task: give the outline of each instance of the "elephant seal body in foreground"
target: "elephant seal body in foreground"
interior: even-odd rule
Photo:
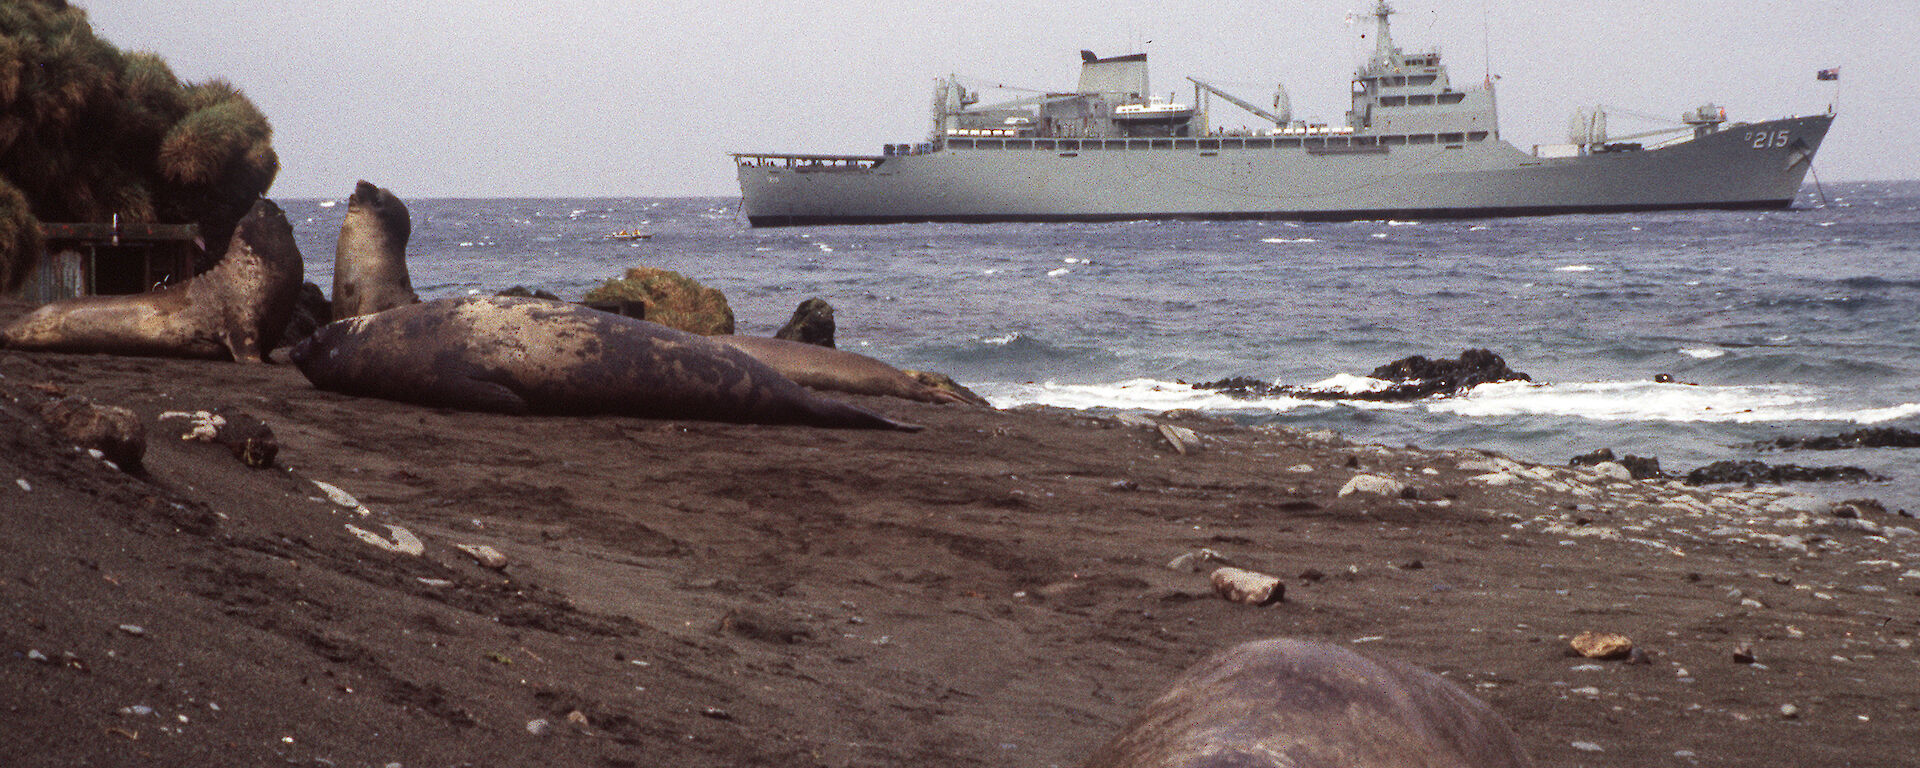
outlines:
[[[236,227],[223,259],[212,269],[179,284],[144,294],[78,297],[48,304],[18,319],[0,333],[4,346],[20,349],[220,359],[229,358],[241,362],[259,362],[285,329],[298,299],[303,276],[303,262],[284,212],[270,200],[260,199]]]
[[[1242,644],[1190,668],[1167,692],[1086,762],[1084,768],[1520,768],[1531,765],[1507,725],[1488,706],[1437,675],[1397,662],[1373,659],[1337,645],[1278,639]]]
[[[411,286],[406,263],[406,250],[411,230],[410,215],[404,203],[389,191],[362,180],[348,199],[348,206],[336,246],[332,309],[334,319],[346,319],[420,302]]]
[[[615,414],[654,418],[840,427],[920,429],[844,403],[817,397],[744,353],[698,336],[651,323],[555,301],[505,297],[471,297],[422,303],[332,323],[297,345],[290,356],[308,379],[321,389],[441,407],[510,413]]]
[[[966,402],[958,395],[928,386],[902,371],[876,359],[847,351],[789,340],[731,335],[707,337],[744,352],[803,386],[815,389],[869,395],[888,396],[933,403]]]

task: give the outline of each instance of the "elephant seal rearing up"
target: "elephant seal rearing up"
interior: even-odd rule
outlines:
[[[179,284],[144,294],[81,297],[50,303],[16,320],[0,334],[5,346],[21,349],[203,358],[228,358],[242,362],[263,362],[270,345],[278,339],[292,315],[303,278],[303,262],[283,211],[270,200],[260,199],[236,227],[222,260],[212,269]]]
[[[928,386],[902,371],[876,359],[855,353],[801,342],[780,339],[729,335],[707,337],[746,353],[798,383],[809,388],[869,395],[888,396],[933,403],[965,403],[960,396]]]
[[[1488,706],[1441,677],[1399,662],[1373,659],[1337,645],[1278,639],[1241,644],[1195,666],[1083,765],[1089,768],[1523,768],[1530,764],[1507,725]]]
[[[562,302],[513,297],[471,297],[422,303],[332,323],[296,345],[290,357],[316,387],[332,391],[451,408],[512,413],[617,414],[651,418],[918,430],[855,406],[818,397],[744,353],[690,333]]]
[[[362,180],[348,199],[348,206],[336,247],[332,306],[334,320],[374,313],[420,301],[411,287],[406,262],[406,250],[411,228],[409,212],[404,203],[389,191]]]

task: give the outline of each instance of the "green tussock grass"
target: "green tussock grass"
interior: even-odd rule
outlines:
[[[160,55],[147,52],[125,53],[93,34],[84,11],[59,0],[0,0],[0,184],[12,193],[7,202],[33,221],[106,221],[116,214],[127,220],[199,224],[204,240],[216,248],[224,247],[235,224],[270,186],[279,169],[269,120],[236,86],[222,79],[184,84]],[[38,241],[15,236],[18,226],[0,233],[0,289],[11,290],[37,255]]]

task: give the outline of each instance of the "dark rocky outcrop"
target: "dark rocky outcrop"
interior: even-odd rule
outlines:
[[[1834,450],[1852,448],[1911,448],[1920,447],[1920,431],[1890,427],[1863,429],[1832,436],[1800,437],[1785,437],[1755,443],[1754,446],[1763,450]]]
[[[1660,468],[1658,459],[1654,457],[1641,457],[1632,455],[1616,456],[1610,448],[1602,448],[1595,451],[1572,458],[1569,462],[1569,466],[1592,466],[1608,462],[1618,463],[1627,468],[1634,479],[1659,479],[1667,476]]]
[[[1368,392],[1329,391],[1291,385],[1272,384],[1248,377],[1235,377],[1192,385],[1197,388],[1215,390],[1238,397],[1284,396],[1320,400],[1359,400],[1385,402],[1400,402],[1461,393],[1481,384],[1505,381],[1531,381],[1530,375],[1511,370],[1499,355],[1485,349],[1464,350],[1457,359],[1430,359],[1416,355],[1391,362],[1374,369],[1369,377],[1394,383],[1387,388]]]
[[[1793,465],[1771,465],[1755,460],[1727,460],[1713,463],[1689,472],[1685,479],[1686,484],[1699,485],[1730,483],[1755,484],[1775,484],[1787,482],[1856,482],[1886,480],[1863,468],[1854,466],[1808,467]]]
[[[561,300],[559,296],[543,289],[530,289],[524,286],[516,286],[500,291],[495,295],[506,297],[536,298],[557,301]]]
[[[787,324],[776,333],[775,338],[833,348],[836,327],[833,307],[823,299],[809,298],[800,304]]]

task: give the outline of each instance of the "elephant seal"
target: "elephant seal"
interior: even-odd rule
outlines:
[[[299,296],[304,264],[283,210],[263,197],[237,225],[223,258],[213,269],[175,285],[144,294],[78,297],[48,304],[16,320],[0,334],[5,346],[20,349],[220,359],[229,358],[241,362],[260,362],[287,325]]]
[[[859,354],[802,342],[781,339],[727,335],[707,337],[742,351],[803,386],[814,389],[867,395],[888,396],[933,403],[962,403],[967,402],[956,394],[928,386],[912,376],[879,360]]]
[[[1403,663],[1373,659],[1341,646],[1285,639],[1244,643],[1198,664],[1085,763],[1084,768],[1520,768],[1531,765],[1507,725],[1488,706],[1441,677]]]
[[[411,229],[410,216],[406,205],[388,190],[362,180],[348,199],[348,206],[336,245],[332,308],[334,319],[344,319],[420,302],[411,286],[406,264],[406,249]]]
[[[295,346],[290,356],[306,377],[321,389],[441,407],[510,413],[615,414],[653,418],[865,428],[920,429],[848,404],[817,397],[746,354],[694,334],[562,302],[512,297],[467,297],[422,303],[332,323]]]

